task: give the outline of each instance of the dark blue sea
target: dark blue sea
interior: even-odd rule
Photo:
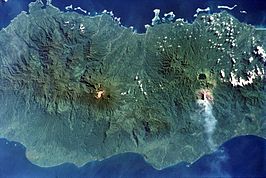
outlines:
[[[155,169],[144,160],[142,156],[134,153],[126,153],[114,156],[105,160],[101,161],[90,162],[82,167],[78,167],[70,163],[66,163],[58,166],[46,168],[39,167],[28,161],[25,155],[26,148],[22,145],[18,143],[9,141],[4,138],[0,139],[0,178],[85,178],[89,177],[124,178],[140,178],[144,177],[159,178],[198,177],[266,177],[266,139],[250,135],[248,136],[242,136],[234,138],[226,142],[222,145],[213,153],[202,157],[192,164],[182,162],[176,165],[160,170]],[[157,8],[161,9],[162,14],[173,11],[177,18],[183,18],[191,22],[195,13],[197,8],[203,8],[210,7],[210,13],[220,11],[217,7],[219,5],[225,5],[231,7],[238,5],[232,10],[227,10],[241,21],[260,27],[266,27],[266,0],[63,0],[53,0],[53,4],[64,11],[66,6],[73,4],[73,7],[80,7],[94,14],[104,10],[113,11],[116,17],[121,17],[122,26],[133,26],[136,31],[143,34],[145,31],[144,24],[150,24],[153,17],[153,9]],[[7,26],[14,17],[23,10],[27,11],[27,5],[32,0],[9,0],[6,2],[0,0],[0,28]]]
[[[90,162],[79,168],[72,164],[66,163],[55,167],[43,168],[36,166],[29,162],[25,156],[25,150],[26,148],[18,143],[8,141],[4,139],[0,139],[0,177],[3,178],[88,178],[92,177],[101,178],[155,178],[202,177],[259,177],[263,178],[266,174],[266,140],[255,136],[242,136],[233,139],[225,143],[216,151],[212,154],[204,156],[194,163],[190,164],[183,162],[173,166],[161,170],[157,170],[147,163],[144,160],[140,155],[133,153],[126,153],[114,156],[108,159],[101,161]]]

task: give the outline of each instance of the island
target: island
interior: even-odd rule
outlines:
[[[162,20],[157,16],[152,25],[147,25],[147,33],[138,33],[131,29],[120,25],[119,21],[110,13],[103,13],[95,16],[79,14],[75,12],[63,12],[49,3],[46,5],[40,0],[29,4],[29,12],[22,12],[5,28],[0,31],[0,136],[23,144],[27,148],[26,155],[31,162],[40,166],[52,166],[67,162],[81,166],[89,161],[105,159],[113,155],[128,152],[140,153],[155,168],[161,169],[183,161],[192,163],[202,156],[214,151],[224,142],[236,136],[245,135],[255,135],[266,138],[266,90],[265,73],[266,55],[265,51],[266,39],[266,31],[241,22],[225,11],[213,14],[200,13],[191,24],[181,19],[171,20]]]

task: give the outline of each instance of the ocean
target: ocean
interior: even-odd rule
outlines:
[[[149,0],[112,0],[112,2],[105,0],[70,0],[66,1],[54,0],[52,2],[54,5],[64,11],[66,6],[73,5],[73,7],[80,7],[92,13],[101,12],[104,10],[112,11],[116,17],[121,17],[122,26],[123,25],[128,27],[133,26],[139,33],[145,32],[144,24],[150,24],[154,15],[152,10],[160,8],[162,14],[167,13],[173,11],[177,18],[183,18],[191,22],[194,18],[197,8],[206,9],[204,8],[210,7],[211,13],[216,12],[223,10],[218,8],[219,4],[224,6],[233,7],[237,5],[233,10],[227,10],[241,21],[254,25],[258,27],[264,27],[266,24],[266,2],[262,0],[195,0],[177,1],[179,0],[166,0],[168,1],[158,0],[153,1]],[[33,0],[10,0],[6,3],[4,3],[4,0],[1,0],[0,7],[0,28],[8,25],[13,18],[19,13],[23,10],[27,11],[28,4]]]
[[[234,138],[226,142],[222,145],[213,153],[202,157],[192,164],[184,162],[182,162],[162,170],[157,170],[147,163],[141,155],[134,153],[125,153],[113,156],[102,161],[98,161],[90,162],[81,167],[78,167],[71,163],[67,163],[53,167],[44,168],[33,164],[26,158],[25,153],[26,148],[19,143],[9,141],[4,138],[0,139],[0,178],[80,178],[95,177],[118,178],[159,177],[165,178],[182,177],[266,177],[266,140],[256,136],[249,135]],[[173,11],[177,18],[183,18],[192,23],[197,8],[203,9],[210,7],[210,13],[221,11],[217,6],[224,5],[235,8],[227,10],[241,21],[254,25],[261,28],[266,26],[266,1],[262,0],[188,0],[184,1],[170,0],[136,0],[132,1],[128,0],[94,0],[70,0],[63,2],[59,0],[54,0],[53,4],[63,10],[71,4],[75,7],[80,7],[94,14],[104,10],[113,11],[116,17],[121,17],[121,21],[122,25],[128,27],[132,26],[138,33],[145,33],[144,24],[150,24],[153,17],[153,9],[157,8],[161,9],[161,14]],[[27,6],[30,0],[10,0],[7,2],[1,1],[0,6],[0,28],[7,26],[13,18],[23,10],[27,11]],[[81,10],[77,12],[83,13]]]
[[[7,141],[6,139],[0,139],[0,177],[3,178],[85,178],[89,177],[112,178],[124,177],[127,178],[164,178],[187,177],[265,177],[266,173],[266,140],[262,138],[250,135],[251,136],[242,136],[231,139],[220,146],[218,150],[211,154],[202,157],[192,164],[182,162],[170,167],[160,170],[155,169],[145,161],[141,155],[134,153],[125,153],[113,156],[102,161],[98,161],[90,162],[81,167],[77,167],[73,164],[67,163],[58,166],[46,168],[39,167],[28,161],[25,155],[26,148],[19,143]]]

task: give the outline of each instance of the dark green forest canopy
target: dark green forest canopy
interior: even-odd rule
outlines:
[[[191,162],[214,149],[222,143],[235,136],[249,134],[265,137],[265,64],[266,56],[265,52],[266,36],[265,29],[257,30],[252,26],[240,22],[226,12],[209,15],[200,14],[192,24],[180,20],[155,25],[147,28],[147,33],[139,34],[129,28],[123,27],[108,13],[95,16],[86,16],[71,12],[62,12],[50,4],[44,8],[40,0],[29,5],[29,13],[23,12],[13,20],[11,24],[0,32],[0,96],[1,100],[0,123],[0,136],[23,143],[27,148],[27,157],[38,165],[49,166],[67,162],[71,162],[81,165],[91,160],[97,160],[128,151],[140,153],[155,167],[162,168],[183,161]]]

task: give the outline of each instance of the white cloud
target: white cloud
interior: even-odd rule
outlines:
[[[216,128],[217,121],[212,112],[212,105],[210,101],[206,99],[204,100],[197,100],[198,105],[201,107],[200,113],[201,113],[203,124],[204,128],[208,138],[208,142],[211,149],[214,149],[215,147],[215,143],[214,145],[213,139],[212,137],[214,132]]]

